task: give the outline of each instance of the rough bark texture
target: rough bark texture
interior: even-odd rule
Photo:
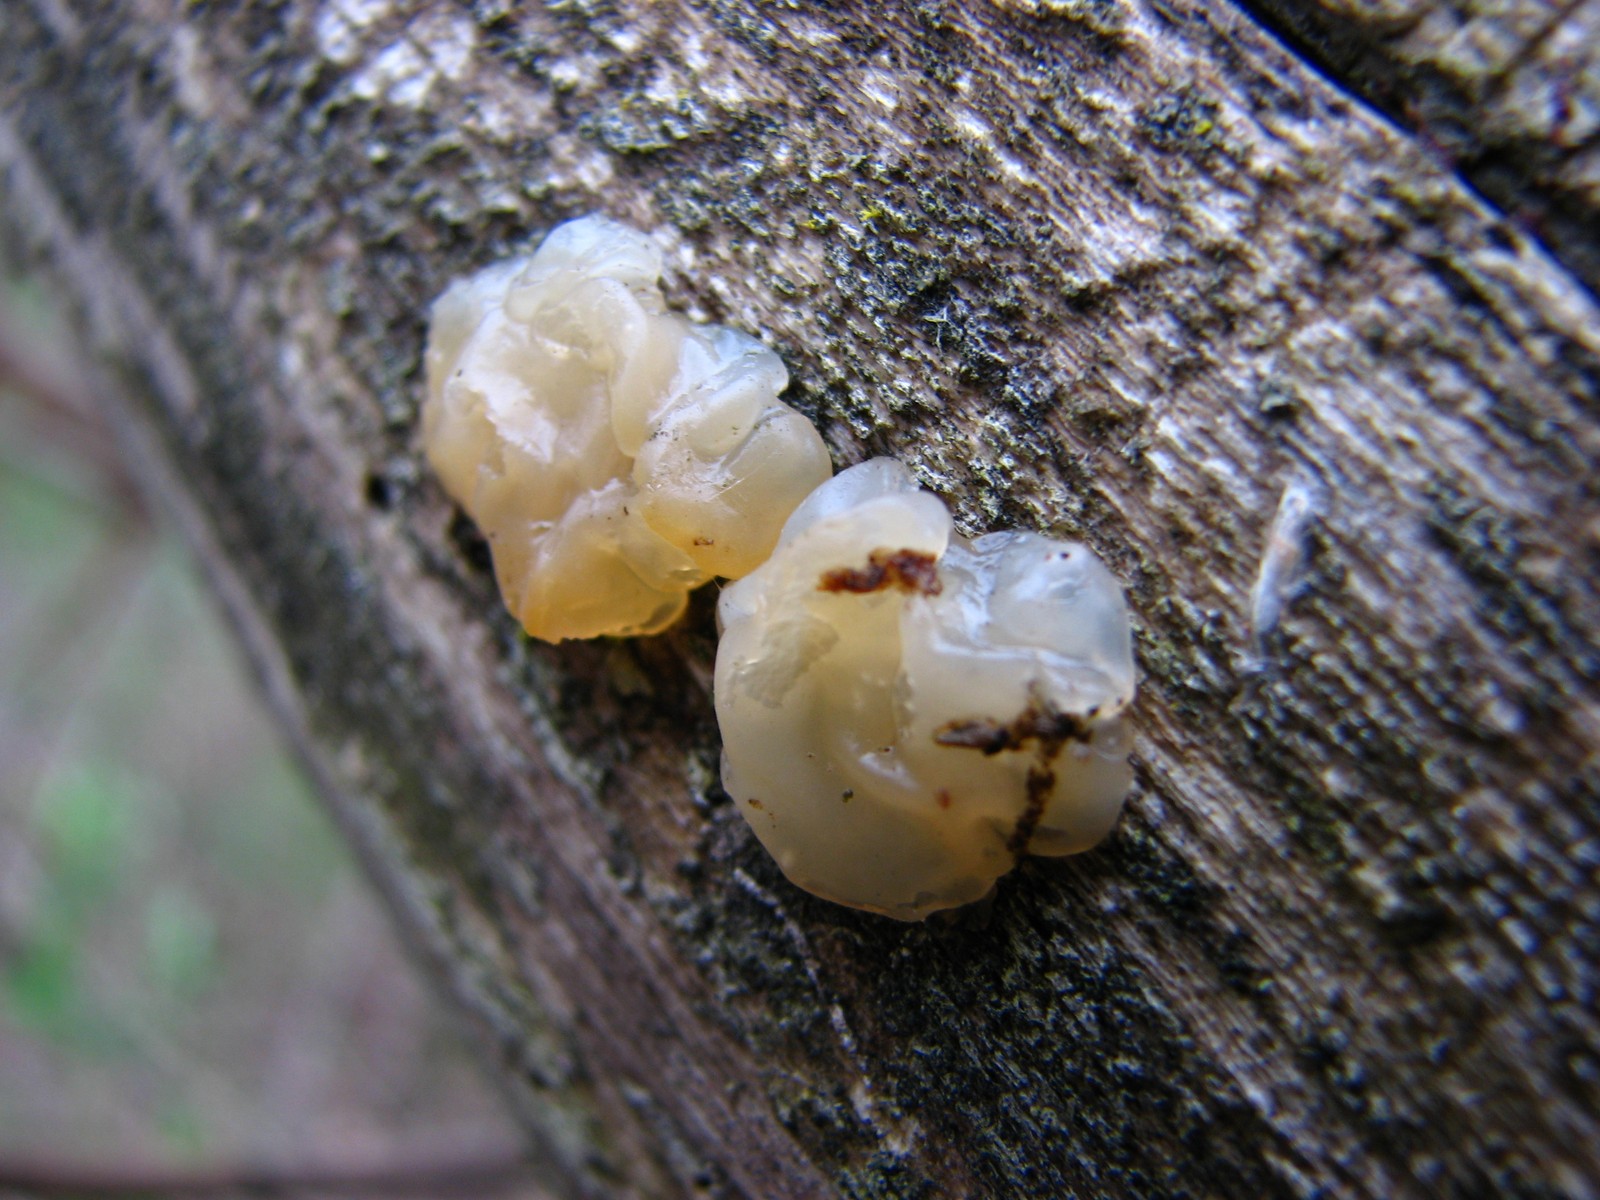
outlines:
[[[1595,226],[1542,247],[1487,206],[1434,149],[1340,90],[1339,73],[1365,63],[1395,111],[1432,104],[1434,74],[1383,69],[1433,52],[1372,7],[1270,0],[1260,8],[1321,55],[1331,82],[1222,0],[1035,0],[760,6],[740,0],[423,4],[338,0],[184,7],[157,0],[3,0],[0,151],[8,257],[55,279],[76,308],[129,445],[206,555],[281,713],[410,934],[481,1028],[560,1185],[575,1196],[1586,1197],[1600,1195],[1600,591],[1600,322],[1593,299]],[[499,608],[481,547],[420,464],[415,425],[425,307],[447,280],[594,208],[666,232],[674,303],[761,335],[778,347],[840,464],[895,453],[954,505],[968,531],[1020,525],[1087,540],[1129,585],[1142,668],[1136,789],[1117,834],[1079,859],[1024,864],[985,913],[912,927],[829,905],[787,886],[718,788],[709,596],[669,635],[635,642],[529,645]],[[1502,140],[1513,196],[1594,205],[1553,163],[1592,173],[1594,137],[1563,124]],[[1437,69],[1459,85],[1466,133],[1487,135],[1486,67],[1459,55]],[[1548,45],[1556,20],[1596,26],[1593,3],[1506,26],[1520,46]],[[1511,47],[1528,87],[1555,76]],[[1311,514],[1269,530],[1284,495]],[[1593,111],[1592,59],[1576,95]]]
[[[1255,0],[1256,10],[1294,39],[1302,53],[1407,127],[1511,218],[1541,240],[1593,293],[1600,294],[1600,6],[1584,0],[1441,3],[1430,0]]]

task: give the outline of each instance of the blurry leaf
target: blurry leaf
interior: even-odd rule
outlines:
[[[197,1110],[181,1100],[175,1100],[163,1105],[156,1117],[158,1132],[175,1156],[181,1158],[192,1156],[205,1149],[207,1140],[205,1124]]]
[[[273,747],[265,747],[239,773],[236,793],[218,811],[214,832],[218,864],[242,887],[266,888],[283,894],[283,903],[302,905],[309,912],[321,903],[331,882],[347,869],[345,851],[326,815],[317,807],[305,781],[290,758]]]
[[[67,1027],[77,1012],[77,955],[75,945],[64,939],[44,938],[27,945],[6,965],[3,977],[6,1003],[9,1014],[20,1023],[55,1033]]]
[[[57,580],[97,538],[98,530],[94,515],[72,504],[68,493],[47,475],[38,475],[18,469],[21,464],[0,459],[0,549],[10,561],[26,561],[29,565],[29,577],[39,583]],[[16,402],[10,394],[0,390],[0,407]],[[27,465],[37,470],[38,462],[35,457]]]
[[[81,764],[48,780],[38,795],[32,819],[52,881],[53,899],[70,919],[77,918],[115,889],[123,874],[133,816],[137,811],[139,796],[129,781],[87,764]]]
[[[82,980],[83,950],[81,941],[60,936],[44,936],[26,946],[0,969],[0,1006],[11,1020],[79,1053],[99,1056],[126,1055],[130,1048],[126,1035],[99,1009]]]
[[[209,984],[217,973],[217,923],[211,912],[184,888],[172,886],[159,891],[150,901],[145,916],[145,964],[147,976],[153,986],[177,997],[191,996]]]

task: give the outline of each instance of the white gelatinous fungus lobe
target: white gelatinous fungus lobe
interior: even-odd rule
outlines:
[[[780,359],[762,343],[731,329],[694,323],[665,309],[659,286],[660,256],[648,236],[612,220],[594,215],[556,227],[532,256],[494,265],[448,288],[433,307],[422,430],[427,454],[445,487],[479,525],[490,544],[502,595],[530,634],[546,640],[658,632],[682,613],[688,591],[715,576],[739,577],[767,559],[785,518],[832,470],[826,447],[810,421],[776,398],[789,378]]]
[[[714,695],[724,743],[723,782],[758,835],[793,882],[828,899],[910,921],[982,898],[1023,853],[1062,855],[1087,849],[1110,832],[1130,785],[1129,736],[1121,715],[1135,693],[1131,632],[1121,587],[1087,548],[1028,532],[993,532],[970,541],[953,532],[948,508],[891,459],[875,459],[843,472],[811,494],[787,521],[771,560],[722,592]]]

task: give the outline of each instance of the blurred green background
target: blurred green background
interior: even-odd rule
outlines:
[[[431,993],[399,948],[385,918],[266,719],[235,649],[180,546],[133,503],[95,418],[0,381],[0,1159],[45,1156],[97,1163],[370,1160],[425,1146],[516,1146],[515,1130]],[[0,287],[0,314],[25,344],[60,345],[42,296],[14,283]]]

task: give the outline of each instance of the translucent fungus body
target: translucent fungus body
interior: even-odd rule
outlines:
[[[788,381],[782,361],[761,343],[732,329],[697,324],[665,310],[659,287],[660,256],[645,234],[593,215],[557,227],[532,256],[494,265],[448,289],[433,306],[422,429],[427,453],[444,486],[477,523],[490,543],[502,595],[529,633],[545,640],[658,632],[683,612],[687,591],[715,576],[742,576],[769,556],[785,517],[832,470],[826,448],[810,421],[776,398]]]
[[[813,492],[790,517],[770,560],[722,593],[714,695],[724,743],[723,783],[781,868],[797,885],[831,900],[907,920],[983,898],[1023,854],[1064,855],[1089,848],[1111,830],[1131,782],[1124,712],[1135,686],[1128,616],[1119,584],[1087,548],[1027,532],[990,533],[970,541],[954,533],[947,508],[891,459],[876,459],[845,471]]]

